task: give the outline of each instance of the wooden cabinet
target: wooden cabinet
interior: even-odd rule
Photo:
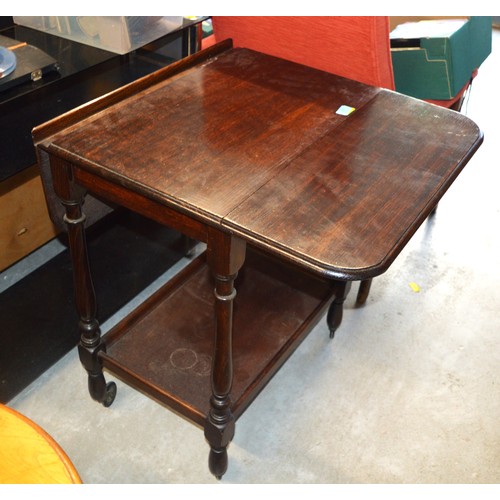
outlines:
[[[33,166],[0,183],[0,271],[15,263],[57,235],[57,231],[50,219],[48,213],[41,181],[37,167]]]

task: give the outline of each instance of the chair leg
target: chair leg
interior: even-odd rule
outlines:
[[[465,94],[466,96],[467,90],[461,97],[461,98],[456,101],[456,102],[449,108],[458,112],[461,112],[461,110],[463,103],[465,99]]]

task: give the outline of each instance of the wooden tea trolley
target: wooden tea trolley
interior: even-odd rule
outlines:
[[[92,398],[109,407],[116,395],[116,385],[105,381],[103,367],[203,428],[210,447],[209,468],[219,479],[227,469],[227,447],[234,434],[236,420],[325,313],[332,336],[341,321],[342,305],[352,281],[368,279],[385,272],[482,142],[482,134],[471,120],[459,114],[421,101],[245,49],[236,49],[227,41],[207,49],[35,128],[34,139],[40,161],[50,160],[54,188],[64,207],[74,269],[75,290],[81,330],[80,359],[88,374]],[[86,192],[156,220],[208,245],[205,252],[107,334],[101,337],[85,239],[85,199]],[[342,114],[343,106],[355,109],[349,114]]]

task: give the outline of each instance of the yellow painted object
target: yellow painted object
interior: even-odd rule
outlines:
[[[75,468],[65,453],[52,437],[32,421],[9,407],[0,404],[0,483],[5,484],[81,484],[81,480]]]

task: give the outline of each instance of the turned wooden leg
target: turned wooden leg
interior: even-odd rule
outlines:
[[[330,332],[330,338],[333,339],[336,331],[340,325],[342,320],[343,312],[343,305],[351,287],[351,281],[339,281],[335,283],[335,296],[328,310],[327,317],[327,324],[329,328]]]
[[[215,298],[216,329],[212,376],[212,396],[210,402],[211,407],[205,427],[205,435],[211,447],[209,458],[209,469],[219,480],[227,469],[228,460],[227,455],[227,447],[234,435],[235,421],[231,411],[230,391],[232,383],[233,370],[232,363],[232,314],[233,302],[236,292],[233,286],[234,276],[222,276],[216,275]]]
[[[209,237],[207,249],[208,261],[215,278],[215,316],[216,322],[212,369],[212,395],[210,399],[210,409],[205,423],[204,434],[210,446],[209,459],[209,469],[216,478],[220,479],[226,471],[228,466],[227,447],[234,436],[235,428],[235,420],[231,410],[230,392],[233,378],[232,343],[232,326],[233,304],[236,293],[234,282],[238,271],[243,263],[245,254],[245,244],[240,240],[214,230],[214,234]]]
[[[101,342],[101,333],[96,314],[97,309],[95,293],[89,264],[84,224],[85,216],[82,210],[82,206],[85,193],[83,189],[72,182],[72,176],[71,167],[64,163],[55,162],[51,166],[53,174],[55,191],[65,209],[64,220],[67,226],[69,245],[72,262],[76,307],[80,318],[79,322],[80,340],[78,348],[80,360],[88,375],[88,385],[90,394],[92,398],[107,407],[111,405],[116,395],[116,386],[114,382],[106,383],[98,354],[106,348]]]

